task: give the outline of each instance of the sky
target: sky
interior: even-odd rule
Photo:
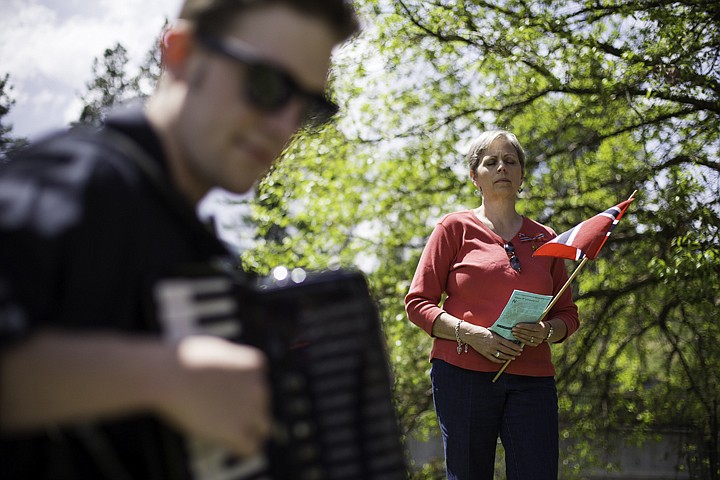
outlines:
[[[55,129],[64,127],[79,117],[81,105],[79,96],[86,91],[85,84],[92,79],[92,59],[101,57],[105,48],[112,48],[119,42],[128,50],[130,74],[142,63],[161,29],[166,18],[171,20],[177,16],[182,0],[0,0],[0,76],[10,75],[9,82],[13,89],[11,96],[16,102],[3,123],[12,125],[14,135],[32,139]]]

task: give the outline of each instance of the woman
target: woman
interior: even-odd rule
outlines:
[[[562,342],[579,328],[578,315],[569,290],[565,292],[542,322],[518,324],[511,332],[525,347],[492,332],[489,328],[497,319],[514,289],[548,296],[557,293],[568,279],[564,260],[551,257],[532,257],[533,249],[557,235],[552,230],[516,212],[517,195],[524,180],[525,154],[514,134],[496,129],[484,133],[474,141],[467,155],[470,177],[483,199],[477,209],[450,213],[441,219],[432,233],[424,250],[405,301],[408,318],[434,338],[431,356],[433,395],[444,444],[448,479],[468,480],[493,479],[496,444],[499,435],[505,450],[507,480],[556,480],[558,473],[558,405],[549,344]],[[494,384],[492,380],[506,360],[512,360],[503,375]]]

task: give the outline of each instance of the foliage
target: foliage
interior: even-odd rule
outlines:
[[[161,40],[159,39],[153,43],[150,50],[147,52],[143,62],[140,66],[134,80],[138,88],[139,97],[148,97],[154,90],[158,80],[162,72],[162,63]],[[170,26],[167,17],[160,32],[164,32]]]
[[[243,255],[247,264],[263,272],[278,264],[320,269],[333,262],[365,268],[380,305],[395,375],[396,400],[405,430],[422,437],[436,430],[427,374],[430,339],[406,321],[402,302],[424,243],[435,221],[445,212],[477,205],[462,158],[462,150],[481,130],[497,126],[515,131],[528,151],[527,179],[519,210],[561,232],[638,191],[638,198],[600,255],[579,277],[574,287],[584,326],[578,334],[555,350],[564,434],[570,438],[563,456],[566,478],[580,477],[590,466],[607,467],[600,455],[612,429],[630,428],[631,438],[641,442],[658,429],[671,426],[690,432],[681,466],[695,478],[719,478],[718,433],[720,390],[716,376],[720,355],[716,341],[720,262],[719,228],[720,64],[720,12],[716,2],[531,1],[409,0],[392,2],[366,0],[358,3],[368,22],[363,36],[338,55],[332,84],[347,113],[336,124],[317,135],[301,135],[288,151],[282,163],[259,187],[252,218],[260,225],[258,246]]]
[[[329,266],[358,267],[366,271],[381,311],[395,383],[396,402],[405,433],[422,438],[438,432],[428,383],[429,338],[406,320],[402,302],[425,242],[436,220],[446,212],[478,205],[462,160],[463,149],[481,130],[496,127],[512,129],[528,152],[527,176],[519,210],[561,232],[638,191],[637,199],[597,259],[589,263],[573,287],[584,327],[573,338],[554,348],[561,402],[564,478],[582,478],[589,467],[614,468],[602,457],[615,431],[629,432],[627,440],[643,442],[659,429],[670,427],[688,432],[680,467],[694,478],[720,478],[718,366],[720,362],[717,315],[720,304],[720,157],[720,7],[712,0],[595,1],[357,0],[367,24],[363,35],[338,52],[331,81],[333,94],[344,107],[344,115],[321,132],[302,132],[285,151],[282,162],[259,184],[248,220],[256,230],[256,243],[241,256],[246,267],[265,274],[278,265],[318,270]],[[148,76],[128,76],[126,52],[119,44],[94,63],[95,80],[89,83],[83,120],[101,119],[103,108],[142,90],[158,74],[156,49],[146,60]],[[440,478],[441,462],[418,465],[418,478]]]
[[[139,88],[136,79],[128,78],[126,67],[129,60],[126,49],[118,42],[114,47],[105,49],[102,58],[94,58],[92,66],[93,79],[86,84],[87,92],[80,97],[84,104],[78,123],[96,125],[101,123],[110,107],[121,103],[135,95]]]
[[[123,45],[118,43],[112,48],[105,49],[102,58],[94,58],[92,66],[93,78],[86,85],[87,91],[80,97],[84,105],[77,123],[82,124],[99,125],[112,107],[138,97],[145,97],[151,92],[161,73],[160,60],[160,44],[156,42],[146,56],[145,60],[135,75],[131,75],[128,71],[129,58],[127,51]]]
[[[12,136],[12,125],[7,125],[3,123],[3,119],[11,110],[15,102],[10,95],[12,87],[9,81],[9,73],[0,79],[0,164],[2,164],[10,153],[27,144],[27,139]]]

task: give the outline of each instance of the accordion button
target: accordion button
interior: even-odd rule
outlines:
[[[306,386],[306,382],[305,378],[301,375],[297,374],[289,374],[280,379],[280,388],[283,392],[288,393],[292,393],[302,391]]]
[[[312,444],[299,445],[294,452],[296,459],[301,462],[308,462],[313,460],[317,458],[318,455],[317,448]]]
[[[299,422],[294,424],[292,428],[292,436],[297,439],[306,439],[310,437],[313,433],[313,429],[312,425],[308,422]]]
[[[280,445],[285,445],[289,443],[290,437],[287,427],[283,424],[277,423],[274,428],[273,433],[273,438],[274,442]]]
[[[284,406],[286,414],[293,416],[305,416],[309,413],[310,409],[310,404],[307,399],[303,398],[298,398],[284,402]]]
[[[312,469],[307,469],[303,471],[300,477],[301,480],[324,480],[325,476],[322,470],[318,468],[310,468]]]

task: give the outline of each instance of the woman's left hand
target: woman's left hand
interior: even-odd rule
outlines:
[[[550,327],[548,323],[544,322],[537,323],[521,323],[512,328],[512,334],[519,340],[527,346],[535,347],[542,343],[547,337]]]

